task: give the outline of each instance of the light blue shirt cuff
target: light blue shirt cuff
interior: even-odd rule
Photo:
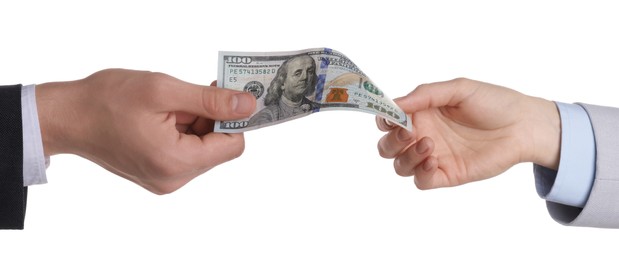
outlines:
[[[42,184],[47,183],[46,174],[46,168],[49,163],[49,159],[44,156],[41,133],[38,117],[35,92],[35,85],[22,86],[21,96],[23,135],[23,178],[24,186],[28,186],[36,184]]]
[[[549,169],[536,165],[536,182],[538,194],[546,200],[566,205],[578,207],[584,207],[589,196],[595,175],[595,141],[591,124],[589,117],[584,108],[578,105],[555,102],[559,111],[561,119],[561,151],[559,167],[557,173]]]

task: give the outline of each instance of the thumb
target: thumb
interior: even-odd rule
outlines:
[[[218,88],[214,86],[202,86],[184,83],[182,86],[177,86],[170,88],[166,88],[167,91],[169,110],[187,112],[198,116],[216,120],[231,120],[249,117],[255,111],[256,101],[255,97],[250,93],[226,89]]]
[[[457,105],[468,96],[473,93],[477,82],[463,78],[459,78],[447,81],[424,84],[419,86],[409,94],[403,97],[397,98],[393,101],[403,110],[409,114],[432,108],[446,106],[455,106]]]

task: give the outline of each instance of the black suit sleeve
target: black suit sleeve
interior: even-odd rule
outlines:
[[[15,85],[13,86],[0,86],[0,229],[23,229],[24,225],[27,191],[27,187],[23,187],[23,156],[21,100],[21,85]]]

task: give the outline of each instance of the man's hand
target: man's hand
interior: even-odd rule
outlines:
[[[255,99],[251,94],[207,86],[194,85],[160,73],[114,69],[99,71],[82,80],[41,84],[35,89],[45,155],[49,156],[62,153],[76,154],[92,161],[112,172],[158,194],[165,194],[175,191],[197,176],[222,163],[240,156],[244,149],[243,134],[212,133],[214,120],[233,120],[250,116],[255,109]]]
[[[539,98],[527,96],[510,89],[481,82],[465,79],[457,79],[449,81],[422,85],[406,96],[395,100],[397,104],[406,112],[412,115],[414,129],[412,133],[389,124],[377,117],[378,128],[388,133],[378,141],[378,151],[383,158],[394,158],[394,170],[401,176],[415,176],[415,183],[419,189],[427,189],[458,185],[474,181],[486,179],[500,174],[519,162],[533,162],[555,170],[558,166],[560,146],[560,120],[557,108],[553,102]]]

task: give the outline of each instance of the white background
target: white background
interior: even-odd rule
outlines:
[[[382,134],[375,128],[373,115],[346,111],[318,113],[288,123],[246,133],[246,151],[240,158],[212,169],[173,194],[158,197],[82,158],[70,155],[54,156],[47,172],[50,183],[30,188],[25,231],[0,231],[0,259],[428,259],[438,258],[517,259],[616,258],[617,230],[565,227],[553,221],[535,192],[531,164],[519,164],[497,178],[453,188],[419,192],[410,178],[397,177],[390,161],[379,157],[375,145]],[[611,92],[619,86],[619,14],[613,1],[433,1],[422,3],[411,1],[232,1],[103,1],[0,1],[0,84],[38,83],[79,79],[104,68],[116,67],[164,72],[186,81],[206,85],[217,77],[217,51],[288,51],[316,47],[330,47],[347,55],[391,98],[404,95],[422,83],[466,77],[506,86],[527,94],[565,102],[585,102],[619,107],[619,101]]]

